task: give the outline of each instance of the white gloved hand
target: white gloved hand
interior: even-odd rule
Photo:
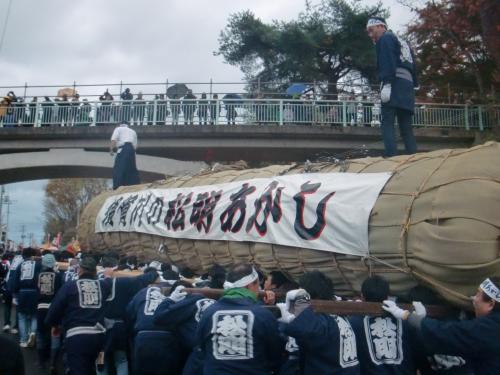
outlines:
[[[387,83],[382,86],[381,92],[380,94],[382,103],[386,103],[390,101],[392,87],[390,83]]]
[[[396,318],[405,320],[408,318],[409,312],[398,307],[396,303],[393,301],[389,300],[385,300],[384,299],[382,308],[386,311],[393,315]]]
[[[281,317],[277,320],[280,321],[278,322],[289,323],[295,319],[295,315],[291,314],[288,310],[286,304],[287,303],[277,303],[276,306],[280,309],[281,315]]]
[[[310,300],[310,296],[305,289],[294,289],[296,290],[291,290],[287,292],[286,297],[286,307],[287,311],[289,311],[291,306],[291,303],[296,301],[299,300],[306,300],[304,301]]]
[[[181,285],[178,285],[168,298],[177,303],[177,302],[181,301],[187,296],[187,292],[184,291],[185,287]]]
[[[420,302],[416,302],[416,301],[412,303],[412,304],[414,308],[414,314],[422,318],[425,318],[427,314],[427,312],[425,306]]]

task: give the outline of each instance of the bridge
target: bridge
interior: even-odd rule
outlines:
[[[380,155],[383,150],[379,128],[361,127],[345,127],[313,125],[267,125],[201,126],[135,126],[139,140],[138,155],[189,161],[232,161],[244,159],[248,162],[282,162],[314,160],[322,156],[330,156],[340,158],[347,156]],[[25,153],[73,148],[97,152],[106,152],[109,148],[109,142],[114,126],[109,126],[97,127],[14,128],[0,129],[0,154]],[[475,133],[464,129],[430,128],[415,128],[419,151],[430,151],[444,148],[471,147],[475,138]],[[110,156],[105,156],[105,160],[110,160]]]
[[[34,180],[38,179],[79,177],[100,178],[111,178],[114,159],[110,156],[109,152],[96,152],[79,149],[60,148],[47,151],[13,153],[0,155],[0,184]],[[137,155],[137,165],[142,183],[163,179],[167,176],[177,176],[196,173],[208,166],[202,162],[188,162],[143,155]]]
[[[77,102],[19,103],[9,106],[5,115],[0,117],[0,183],[42,178],[69,177],[111,177],[112,160],[107,152],[112,131],[118,122],[126,121],[132,124],[139,136],[138,163],[143,181],[153,181],[167,175],[176,175],[199,170],[202,164],[176,163],[169,159],[187,162],[228,162],[242,159],[252,164],[315,160],[327,157],[338,159],[381,155],[384,149],[380,132],[380,107],[376,102],[325,100],[262,99],[170,100],[155,100],[151,101]],[[416,108],[414,128],[419,150],[423,152],[446,148],[471,147],[480,131],[500,125],[500,106],[477,106],[419,103]]]

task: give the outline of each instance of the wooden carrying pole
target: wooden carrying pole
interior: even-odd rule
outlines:
[[[381,303],[367,302],[343,301],[315,300],[311,300],[311,305],[315,312],[339,315],[363,315],[380,316],[389,314],[381,308]],[[217,299],[221,297],[223,293],[223,289],[195,288],[185,288],[186,293],[201,294],[208,298]],[[443,318],[448,317],[452,314],[452,310],[446,307],[435,305],[426,306],[427,316],[435,318]],[[411,311],[414,306],[407,304],[397,304],[402,308]],[[263,299],[265,295],[264,291],[259,293],[259,298]],[[263,306],[273,309],[277,309],[277,307],[272,305],[265,305]],[[171,288],[164,288],[165,292],[169,291]]]
[[[366,302],[345,301],[311,300],[311,305],[315,312],[339,315],[363,315],[380,316],[388,314],[382,308],[380,303]],[[427,316],[435,318],[446,318],[453,314],[453,310],[447,307],[436,305],[425,306],[427,311]],[[185,291],[191,294],[201,294],[207,298],[218,299],[223,295],[223,289],[197,288],[186,288]],[[131,277],[141,275],[142,271],[113,271],[113,277]],[[413,309],[412,305],[406,304],[397,304],[402,308],[410,311]],[[67,269],[67,263],[58,263],[60,271]],[[273,305],[262,305],[270,309],[279,311],[277,307]],[[162,290],[164,294],[170,293],[170,287],[164,287]],[[259,298],[263,300],[265,293],[260,291]],[[276,295],[277,298],[285,296],[283,295]]]

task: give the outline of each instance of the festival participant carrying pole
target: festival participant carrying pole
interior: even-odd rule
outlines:
[[[322,300],[311,300],[311,305],[316,313],[326,313],[340,315],[367,315],[380,316],[386,314],[380,303],[365,302],[357,301],[344,301]],[[224,289],[196,288],[186,288],[183,290],[189,294],[201,294],[207,298],[218,299],[223,295]],[[426,306],[427,311],[427,315],[436,318],[443,318],[451,315],[452,313],[451,309],[442,306],[434,305]],[[412,306],[409,304],[400,304],[404,309],[411,310]],[[162,290],[164,294],[170,293],[170,288],[163,288]],[[259,292],[259,298],[263,299],[265,295],[264,291]],[[277,310],[277,306],[268,306],[266,307]]]

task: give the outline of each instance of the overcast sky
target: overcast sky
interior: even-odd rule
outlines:
[[[61,0],[13,0],[7,25],[3,46],[0,52],[0,86],[35,85],[86,84],[106,84],[124,82],[191,82],[242,82],[242,74],[238,68],[225,64],[220,56],[212,55],[218,46],[218,35],[225,26],[228,16],[233,13],[249,9],[265,22],[295,18],[304,7],[305,0],[144,0],[134,2],[127,0],[81,0],[77,1]],[[27,233],[34,232],[36,240],[43,237],[43,218],[42,209],[44,181],[5,185],[11,196],[18,201],[11,208],[10,221],[10,237],[16,241],[20,240],[22,223]],[[388,21],[392,29],[399,30],[412,18],[410,12],[394,0],[383,1],[392,12]],[[0,31],[4,24],[9,0],[0,0]],[[28,90],[28,95],[54,95],[58,88]],[[79,91],[84,95],[98,92],[83,88]],[[367,0],[362,4],[375,4],[377,1]],[[23,95],[23,90],[19,89],[15,93]]]

